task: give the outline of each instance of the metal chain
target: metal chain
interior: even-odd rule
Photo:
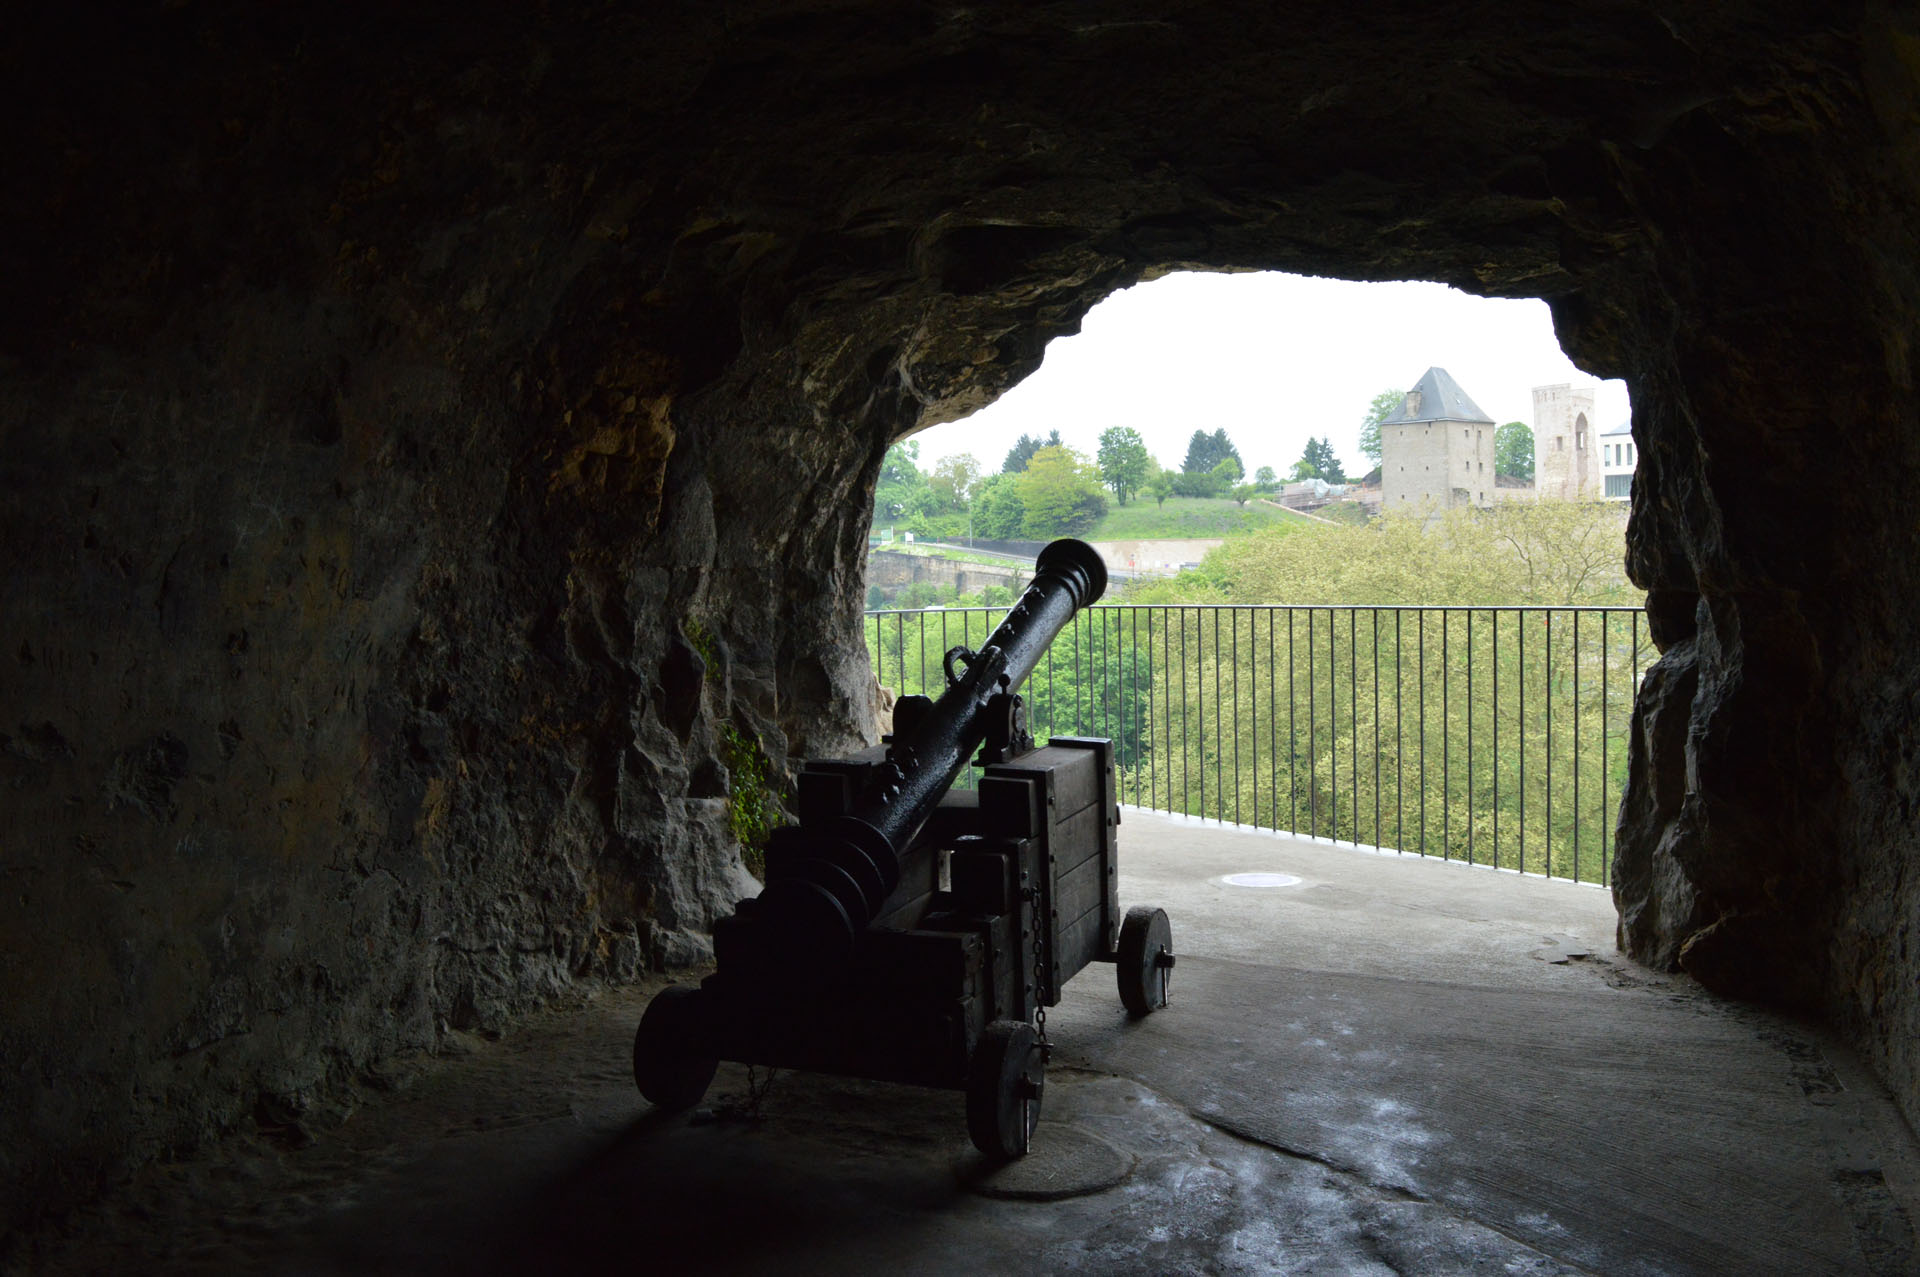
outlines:
[[[1040,913],[1038,892],[1032,892],[1033,938],[1033,955],[1034,1023],[1042,1052],[1043,1063],[1050,1062],[1052,1048],[1046,1032],[1046,1011],[1042,991],[1046,976],[1045,951],[1041,930],[1043,923]]]
[[[779,1075],[779,1069],[769,1067],[764,1083],[760,1082],[756,1067],[750,1064],[748,1068],[748,1095],[746,1103],[739,1108],[741,1116],[751,1119],[758,1119],[761,1115],[761,1106],[770,1094]]]

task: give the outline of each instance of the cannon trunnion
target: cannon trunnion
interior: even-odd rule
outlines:
[[[1060,737],[1034,749],[1015,689],[1067,619],[1104,588],[1104,570],[1089,546],[1057,541],[1041,555],[1034,584],[980,653],[949,653],[947,691],[938,702],[903,697],[889,742],[846,759],[809,761],[798,775],[799,824],[777,831],[767,851],[767,890],[713,927],[717,970],[695,989],[668,988],[649,1007],[636,1034],[633,1070],[643,1096],[664,1108],[690,1107],[703,1096],[720,1059],[963,1090],[973,1142],[991,1157],[1022,1155],[1039,1117],[1046,1051],[1044,1009],[1058,1003],[1063,984],[1093,961],[1116,962],[1121,1002],[1136,1016],[1164,1005],[1173,952],[1165,913],[1140,907],[1122,917],[1117,901],[1117,788],[1110,740]],[[983,769],[973,792],[948,788],[976,746]]]

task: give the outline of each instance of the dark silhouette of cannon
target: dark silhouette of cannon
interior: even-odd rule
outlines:
[[[717,970],[697,988],[669,987],[652,1000],[635,1035],[633,1074],[644,1098],[665,1109],[689,1108],[701,1100],[721,1059],[964,1090],[971,1139],[989,1157],[1021,1156],[1038,1121],[1047,1051],[1045,1008],[1058,1003],[1062,984],[1094,960],[1116,963],[1121,1001],[1137,1017],[1164,1006],[1173,959],[1167,915],[1155,908],[1118,911],[1116,833],[1119,822],[1112,741],[1058,737],[1036,749],[1018,689],[1074,613],[1102,596],[1107,574],[1098,553],[1080,541],[1059,539],[1042,550],[1029,588],[977,653],[958,647],[945,654],[946,691],[937,699],[904,695],[885,743],[851,758],[806,762],[797,776],[798,824],[776,831],[766,854],[766,889],[713,927]],[[976,790],[951,789],[969,761],[983,769]]]

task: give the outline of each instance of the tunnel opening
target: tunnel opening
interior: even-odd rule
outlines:
[[[730,16],[516,15],[250,19],[220,6],[168,6],[104,38],[51,15],[3,54],[27,127],[0,262],[17,296],[0,321],[6,595],[0,753],[14,826],[0,915],[9,1078],[0,1117],[13,1222],[44,1220],[168,1150],[190,1150],[239,1123],[282,1130],[391,1064],[508,1027],[569,992],[704,958],[704,928],[743,886],[728,797],[739,774],[857,747],[876,730],[871,666],[855,644],[871,493],[891,442],[990,401],[1115,288],[1175,269],[1272,269],[1446,281],[1487,296],[1545,296],[1576,359],[1634,385],[1639,452],[1627,559],[1662,656],[1639,695],[1617,883],[1627,952],[1727,991],[1809,1009],[1856,1041],[1911,1114],[1920,1080],[1913,763],[1916,424],[1911,385],[1915,120],[1910,18],[1877,8],[1628,18],[1599,5],[1439,24],[1413,7],[1304,25],[1296,15],[1090,23],[1057,6],[829,17],[766,3]],[[1808,475],[1856,476],[1809,501]]]
[[[1626,503],[1606,501],[1586,414],[1609,412],[1628,430],[1625,385],[1592,383],[1560,351],[1545,304],[1473,298],[1445,287],[1245,274],[1170,276],[1105,299],[1072,337],[1054,339],[1041,369],[986,409],[891,447],[875,491],[864,638],[884,698],[941,693],[941,655],[956,643],[982,641],[1044,540],[1078,535],[1106,557],[1112,590],[1057,642],[1023,690],[1035,737],[1093,735],[1117,741],[1120,802],[1241,825],[1608,885],[1614,820],[1625,784],[1633,688],[1656,654],[1624,570]]]

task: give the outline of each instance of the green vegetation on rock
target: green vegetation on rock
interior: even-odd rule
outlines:
[[[729,831],[739,842],[744,864],[755,877],[765,879],[765,850],[772,831],[781,823],[779,802],[770,784],[770,766],[758,740],[729,722],[720,729],[720,756],[729,773],[727,823]]]

